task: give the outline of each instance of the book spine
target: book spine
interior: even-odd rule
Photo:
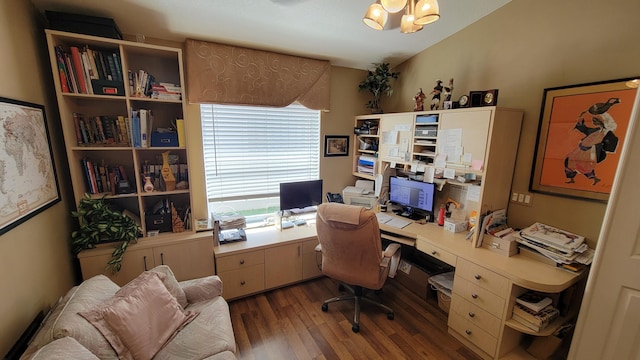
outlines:
[[[113,53],[112,55],[114,63],[115,71],[115,80],[118,81],[123,81],[123,77],[121,65],[121,61],[120,57],[118,53]]]
[[[78,47],[72,46],[70,48],[71,53],[71,57],[76,80],[79,85],[79,93],[88,94],[82,63],[80,52]]]
[[[64,53],[64,59],[66,67],[68,71],[67,73],[71,87],[70,86],[70,91],[74,93],[79,93],[79,88],[75,75],[74,69],[72,65],[72,62],[70,54]]]
[[[177,119],[176,122],[176,129],[178,137],[178,146],[182,148],[186,146],[186,139],[185,132],[184,119]]]
[[[149,121],[148,110],[144,109],[140,109],[139,111],[140,127],[140,143],[141,147],[145,148],[149,147],[149,138],[148,140],[149,131],[148,127],[149,125]]]
[[[82,133],[80,127],[80,115],[74,111],[73,116],[74,125],[76,136],[77,144],[80,145],[84,143]]]
[[[132,111],[132,116],[131,120],[133,147],[137,148],[141,147],[141,138],[140,129],[141,131],[139,113],[136,109]]]
[[[63,56],[63,51],[60,46],[56,46],[55,49],[56,57],[58,68],[60,79],[61,88],[62,92],[66,92],[67,93],[71,92],[68,81],[67,71]]]
[[[81,52],[80,55],[83,69],[84,79],[86,84],[86,88],[87,94],[93,94],[93,90],[91,84],[91,78],[92,78],[90,65],[89,62],[86,52]]]

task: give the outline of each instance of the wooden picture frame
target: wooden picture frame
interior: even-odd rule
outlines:
[[[3,190],[3,194],[0,200],[0,235],[8,231],[55,204],[61,200],[47,125],[44,106],[16,100],[0,97],[0,145],[0,161],[3,165],[3,176],[0,176],[0,186]]]
[[[637,90],[628,85],[631,78],[544,89],[534,161],[530,183],[530,191],[562,196],[606,202],[609,197],[627,130]]]
[[[348,156],[349,150],[349,135],[325,135],[325,139],[324,144],[325,144],[324,151],[324,157]]]

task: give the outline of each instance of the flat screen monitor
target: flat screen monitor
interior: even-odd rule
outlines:
[[[435,184],[396,177],[390,177],[389,194],[391,202],[398,205],[414,210],[416,209],[425,212],[433,213],[435,194]]]
[[[321,204],[323,199],[322,192],[323,181],[321,179],[317,180],[283,183],[280,183],[280,211],[296,209],[301,209]]]

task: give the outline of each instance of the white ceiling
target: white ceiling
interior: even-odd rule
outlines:
[[[400,13],[390,15],[386,28],[379,32],[364,25],[362,18],[367,8],[375,0],[152,0],[31,0],[40,11],[50,10],[113,18],[121,31],[126,34],[141,34],[151,38],[157,38],[182,42],[187,38],[231,44],[289,54],[328,60],[334,65],[360,69],[370,68],[372,63],[385,61],[394,66],[462,29],[506,4],[512,0],[439,0],[441,19],[414,34],[403,34],[399,32]]]

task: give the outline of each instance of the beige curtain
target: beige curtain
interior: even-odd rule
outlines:
[[[326,61],[288,55],[202,41],[186,39],[186,66],[188,102],[193,103],[221,103],[241,105],[253,105],[283,107],[297,101],[308,108],[316,110],[330,110],[330,63]]]

